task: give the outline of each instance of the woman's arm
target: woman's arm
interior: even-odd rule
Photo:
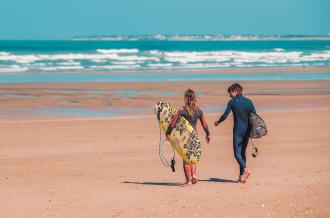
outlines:
[[[204,130],[206,134],[206,140],[208,144],[210,141],[210,134],[207,123],[205,119],[204,114],[201,110],[200,112],[200,116],[199,118]]]
[[[210,135],[210,134],[207,123],[205,119],[204,114],[201,110],[200,112],[200,117],[199,118],[202,125],[206,134],[206,135]]]
[[[179,110],[172,120],[170,124],[167,129],[166,134],[166,136],[170,135],[177,122],[178,119],[183,113],[184,112],[182,108],[181,110]]]

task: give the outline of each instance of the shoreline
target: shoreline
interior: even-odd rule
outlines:
[[[319,80],[330,81],[330,68],[295,68],[291,69],[285,68],[283,69],[243,69],[237,70],[233,69],[229,70],[216,70],[202,71],[198,70],[182,71],[171,71],[147,72],[149,71],[125,73],[124,72],[90,73],[83,72],[67,73],[60,72],[56,73],[32,73],[28,74],[24,73],[10,74],[0,74],[0,82],[1,86],[8,84],[23,84],[27,83],[36,84],[63,83],[102,83],[106,82],[111,83],[130,83],[169,82],[193,82],[198,81],[209,82],[216,81],[220,82],[235,81],[245,82],[246,81],[317,81]]]
[[[233,80],[229,80],[225,81],[160,81],[144,82],[140,81],[136,82],[93,82],[95,81],[87,82],[59,82],[31,83],[28,82],[24,83],[2,83],[0,90],[12,89],[24,89],[28,88],[43,89],[68,89],[72,86],[72,90],[96,89],[103,90],[113,90],[118,89],[121,87],[126,88],[130,87],[133,89],[137,89],[141,90],[145,87],[152,88],[152,90],[163,90],[166,86],[169,90],[173,89],[168,84],[174,85],[175,89],[182,84],[186,86],[190,84],[194,86],[200,84],[204,89],[208,85],[212,85],[219,84],[221,88],[226,84],[233,82]],[[267,88],[272,84],[279,84],[279,89],[285,87],[292,87],[292,83],[295,82],[295,88],[307,87],[313,87],[318,88],[319,86],[324,87],[330,87],[328,80],[314,80],[310,81],[302,80],[295,81],[277,80],[267,80],[263,81],[257,80],[244,80],[240,83],[252,84],[248,86],[250,87],[253,83],[257,85],[256,87],[260,87]]]
[[[56,72],[48,71],[50,72],[37,72],[37,74],[60,74],[58,75],[65,74],[71,74],[75,75],[86,74],[102,74],[109,75],[114,74],[139,75],[139,74],[143,75],[148,74],[152,75],[155,74],[229,74],[227,73],[234,74],[240,74],[245,75],[243,74],[260,73],[318,73],[326,73],[330,72],[330,65],[325,67],[300,67],[302,68],[297,67],[269,68],[245,68],[231,69],[233,68],[225,69],[208,69],[202,70],[204,69],[174,70],[152,70],[130,71],[100,71],[72,72],[68,71]],[[0,75],[5,75],[18,74],[16,75],[26,74],[26,72],[22,72],[12,73],[13,72],[5,73],[1,72]]]
[[[2,120],[0,125],[9,125],[22,124],[55,123],[64,123],[87,122],[101,121],[99,122],[113,121],[130,120],[149,119],[151,118],[156,120],[156,115],[151,115],[145,114],[147,115],[131,115],[112,117],[69,117],[71,116],[42,117],[38,116],[34,119],[20,119]],[[280,114],[289,114],[293,112],[297,113],[320,112],[325,112],[330,113],[330,108],[328,107],[321,108],[307,109],[290,110],[268,111],[259,111],[260,114],[268,116],[268,115],[273,114],[279,115]],[[206,117],[219,117],[222,113],[204,113]]]
[[[220,113],[224,108],[228,99],[227,88],[233,81],[207,81],[191,82],[187,81],[185,82],[123,82],[119,83],[105,82],[73,83],[40,83],[6,84],[2,85],[0,91],[0,117],[2,120],[19,119],[25,120],[29,117],[33,119],[60,119],[70,117],[91,118],[140,116],[153,114],[152,104],[161,99],[165,99],[178,108],[182,106],[182,95],[187,88],[193,88],[197,93],[198,100],[205,113]],[[284,111],[292,111],[296,109],[302,110],[323,109],[330,108],[330,85],[329,81],[279,81],[243,81],[244,92],[247,97],[255,100],[262,112],[273,111],[273,112]]]

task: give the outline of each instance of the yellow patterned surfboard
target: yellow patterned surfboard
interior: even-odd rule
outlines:
[[[195,164],[199,162],[201,155],[201,143],[197,134],[197,133],[188,121],[183,117],[179,117],[176,124],[171,133],[169,139],[171,144],[182,158],[188,163]],[[162,129],[166,133],[167,129],[175,115],[176,115],[177,111],[174,107],[165,101],[162,100],[154,104],[154,109]]]

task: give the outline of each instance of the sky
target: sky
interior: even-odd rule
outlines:
[[[330,0],[0,0],[0,39],[60,39],[78,36],[125,35],[158,34],[165,34],[202,35],[209,34],[216,35],[220,34],[230,35],[234,34],[245,35],[282,35],[286,34],[305,35],[322,35],[330,33]]]

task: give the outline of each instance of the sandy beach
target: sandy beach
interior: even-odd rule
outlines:
[[[184,0],[176,1],[73,1],[59,0],[55,1],[8,1],[1,1],[0,10],[0,218],[252,218],[330,218],[330,12],[330,1],[287,1],[283,0],[269,1],[252,0],[222,1],[217,0],[199,1]],[[155,104],[162,100],[166,101],[179,110],[188,105],[189,122],[196,130],[201,143],[200,151],[196,134],[180,118],[174,131],[180,131],[180,137],[172,131],[169,137],[172,143],[181,144],[188,160],[198,160],[196,179],[194,167],[190,166],[193,176],[189,176],[189,168],[167,140],[164,131],[172,118],[173,110],[158,110],[167,104]],[[242,133],[253,107],[267,125],[267,135],[261,138],[250,140],[245,154],[238,150],[245,149],[245,134],[241,146]],[[225,121],[216,126],[229,105],[232,110]],[[252,100],[253,104],[239,95],[229,104],[229,100],[241,91],[240,84],[243,88],[243,95]],[[173,151],[176,159],[175,172],[172,171]],[[241,168],[234,157],[234,149]],[[194,110],[195,96],[198,109]],[[254,146],[259,149],[256,158]],[[235,122],[235,138],[232,136]]]
[[[0,139],[0,217],[214,217],[330,217],[330,163],[329,159],[330,139],[328,128],[330,124],[330,81],[242,81],[245,95],[254,101],[257,111],[266,120],[269,130],[268,136],[254,142],[259,148],[259,156],[255,159],[251,157],[251,145],[248,149],[248,165],[253,173],[246,184],[236,183],[238,175],[238,166],[234,158],[232,148],[232,116],[217,128],[213,124],[229,100],[225,90],[232,81],[214,82],[209,82],[123,83],[77,83],[1,84],[0,97]],[[177,172],[173,172],[161,164],[158,155],[159,128],[152,109],[153,103],[161,98],[169,101],[177,107],[183,106],[183,92],[188,88],[194,88],[198,93],[198,103],[205,112],[207,121],[211,132],[211,144],[206,144],[201,126],[197,127],[202,141],[202,158],[197,167],[198,184],[183,188],[184,178],[181,161],[177,159]],[[78,113],[67,113],[66,108],[83,108],[94,113],[90,116],[82,116]],[[59,113],[44,112],[52,108],[65,112]],[[110,116],[98,116],[98,111],[105,111]],[[110,114],[109,109],[122,113]]]

